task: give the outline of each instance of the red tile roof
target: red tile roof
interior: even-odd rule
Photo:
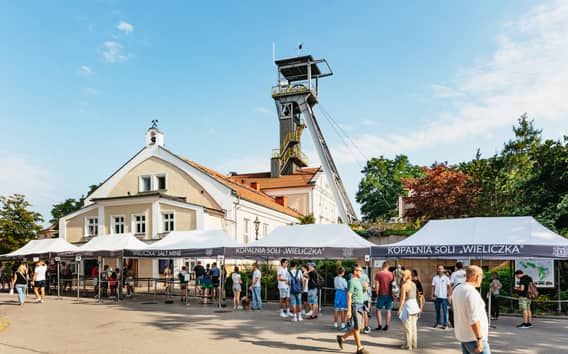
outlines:
[[[319,168],[303,168],[291,175],[285,175],[275,178],[271,178],[269,172],[256,173],[240,174],[233,175],[229,178],[235,182],[249,186],[254,182],[260,185],[260,190],[286,188],[294,188],[311,186],[315,175],[322,169]]]

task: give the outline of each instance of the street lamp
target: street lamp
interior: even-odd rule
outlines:
[[[260,223],[261,223],[258,217],[259,216],[257,216],[254,222],[255,234],[255,239],[258,240],[259,231]]]

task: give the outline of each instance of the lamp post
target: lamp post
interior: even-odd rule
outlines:
[[[257,216],[254,222],[255,234],[255,239],[258,240],[259,230],[260,225],[260,221],[258,217],[259,216]]]

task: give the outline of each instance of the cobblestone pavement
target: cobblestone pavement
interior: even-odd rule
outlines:
[[[225,309],[219,312],[216,306],[193,303],[189,306],[181,304],[150,303],[150,299],[139,299],[122,301],[118,304],[110,301],[98,305],[94,299],[83,299],[78,302],[68,298],[58,300],[52,297],[42,304],[28,302],[23,307],[17,306],[15,296],[0,294],[0,322],[5,324],[0,331],[0,353],[18,354],[29,353],[105,353],[109,354],[128,353],[234,353],[245,354],[339,352],[335,340],[336,330],[332,327],[331,310],[326,308],[318,320],[293,323],[279,317],[276,304],[269,304],[262,312],[234,311]],[[490,342],[493,353],[568,353],[568,319],[534,319],[534,328],[521,330],[514,327],[520,319],[513,317],[501,317],[491,335]],[[426,353],[461,353],[450,328],[446,331],[432,328],[433,311],[429,307],[419,322],[419,349],[413,352]],[[373,353],[405,353],[400,348],[402,335],[400,320],[394,319],[390,331],[374,331],[369,335],[364,335],[364,345]],[[349,341],[343,352],[355,352],[355,346]],[[371,324],[376,328],[376,323],[373,318]]]

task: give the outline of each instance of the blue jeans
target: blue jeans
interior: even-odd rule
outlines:
[[[24,284],[16,284],[15,287],[17,292],[19,303],[22,304],[25,302],[25,291],[26,285]]]
[[[479,353],[475,351],[476,347],[476,341],[471,341],[473,342],[463,342],[461,343],[462,353],[465,354],[479,354]],[[480,354],[491,354],[491,351],[488,342],[484,340],[483,343],[483,350]]]
[[[435,299],[436,320],[436,324],[446,326],[448,326],[448,299],[438,298]],[[443,315],[441,316],[441,311],[443,311]],[[440,318],[443,317],[443,323]]]
[[[253,287],[252,290],[252,304],[251,309],[256,310],[260,310],[262,307],[261,292],[261,288],[259,287]]]

